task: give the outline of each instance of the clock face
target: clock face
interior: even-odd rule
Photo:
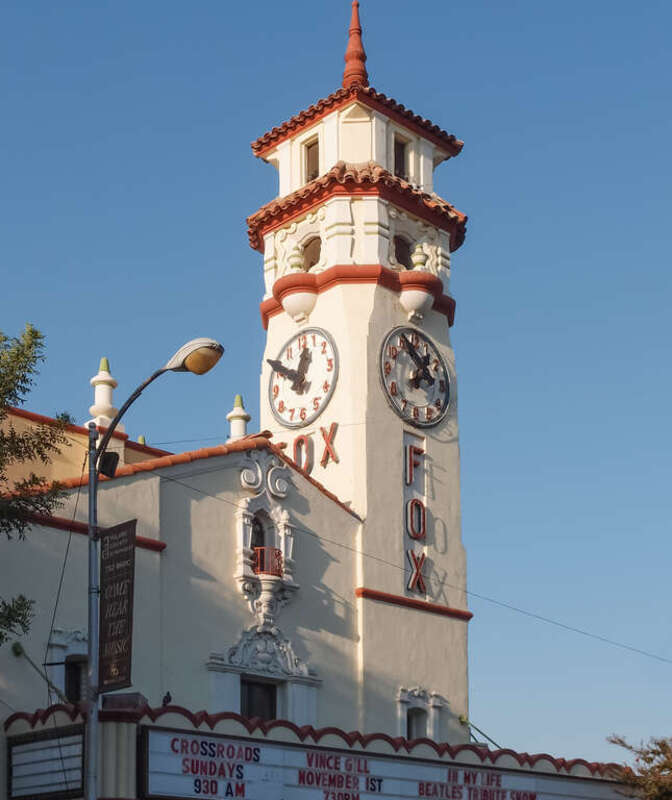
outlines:
[[[392,330],[383,341],[380,360],[382,382],[387,398],[395,412],[404,420],[417,427],[430,427],[441,421],[448,410],[450,395],[450,382],[448,368],[434,343],[423,333],[411,327],[400,327]]]
[[[308,425],[316,419],[327,405],[336,385],[338,373],[338,355],[333,341],[327,332],[319,328],[307,328],[300,331],[285,343],[275,359],[266,359],[272,369],[269,384],[269,402],[275,418],[286,427],[300,427]]]

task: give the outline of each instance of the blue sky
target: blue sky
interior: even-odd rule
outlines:
[[[458,304],[454,338],[460,384],[463,526],[472,591],[672,659],[669,592],[672,428],[669,423],[670,197],[670,4],[661,0],[566,2],[472,0],[468,3],[363,0],[362,15],[371,84],[465,140],[463,154],[438,168],[436,190],[470,216],[466,244],[454,255],[452,288]],[[102,354],[110,357],[120,400],[187,338],[205,334],[222,340],[228,350],[218,369],[201,380],[170,374],[138,403],[126,422],[129,434],[172,449],[189,449],[225,439],[233,394],[243,391],[249,411],[258,419],[258,376],[264,336],[257,311],[262,289],[260,256],[248,248],[244,218],[275,195],[276,171],[251,156],[249,141],[340,86],[349,7],[347,0],[234,3],[4,1],[0,29],[0,214],[1,328],[12,335],[30,320],[48,336],[48,359],[26,407],[49,415],[66,409],[84,423],[92,397],[88,382]],[[471,719],[500,744],[517,749],[604,760],[621,757],[603,738],[614,730],[635,739],[668,733],[672,665],[609,646],[472,597],[470,639]]]

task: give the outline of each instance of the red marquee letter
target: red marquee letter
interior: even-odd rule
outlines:
[[[313,452],[312,441],[306,434],[301,434],[295,438],[293,445],[293,459],[296,464],[309,475],[312,470],[313,466]]]
[[[426,512],[425,507],[421,500],[417,498],[412,498],[406,505],[406,527],[408,535],[412,538],[417,540],[425,538],[426,532]]]
[[[320,430],[325,444],[325,448],[320,463],[322,467],[326,467],[330,458],[336,463],[340,462],[333,446],[333,441],[337,428],[337,423],[333,422],[330,427],[329,432],[327,432],[325,428],[321,427]]]
[[[416,456],[424,455],[424,450],[413,445],[406,445],[406,463],[405,478],[406,485],[412,485],[414,480],[414,468],[420,466],[420,460],[416,459]]]
[[[419,593],[426,594],[426,585],[421,570],[426,558],[426,554],[422,553],[418,558],[413,550],[408,550],[407,552],[413,571],[411,578],[408,585],[408,590],[417,590]]]

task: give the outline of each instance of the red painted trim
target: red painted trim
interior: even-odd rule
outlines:
[[[456,609],[446,606],[387,593],[376,590],[360,587],[355,589],[356,598],[369,599],[398,606],[411,608],[422,611],[441,615],[468,621],[473,617],[472,613],[464,610]]]
[[[88,527],[86,523],[75,521],[60,517],[35,514],[30,517],[32,522],[39,525],[58,529],[84,535],[88,535]],[[166,549],[167,543],[146,537],[136,536],[136,548],[145,549],[157,552],[161,552]]]
[[[437,200],[435,196],[423,192],[379,167],[373,176],[368,166],[361,170],[339,162],[332,170],[292,193],[269,203],[247,218],[249,243],[252,248],[264,253],[264,236],[316,208],[334,196],[380,197],[450,234],[450,252],[459,249],[465,238],[467,216],[445,201]]]
[[[269,318],[282,311],[282,300],[285,296],[304,291],[321,293],[339,285],[350,284],[376,284],[396,292],[412,289],[423,289],[435,297],[432,309],[447,316],[449,326],[453,326],[456,304],[453,298],[442,293],[443,284],[439,278],[429,273],[412,271],[397,272],[381,265],[336,265],[320,273],[295,273],[278,278],[273,287],[273,297],[262,301],[260,308],[263,327],[267,330]]]
[[[37,423],[54,426],[59,422],[54,418],[32,412],[16,407],[8,406],[7,410],[10,416],[17,416]],[[79,434],[88,437],[88,428],[76,425],[68,424],[64,427],[66,431]],[[129,439],[127,434],[115,431],[111,437],[125,440]],[[97,431],[104,433],[107,429],[103,427],[99,426]]]
[[[401,126],[416,133],[429,141],[446,153],[448,158],[458,155],[465,144],[453,135],[448,133],[426,119],[422,118],[396,101],[370,87],[355,86],[348,89],[339,89],[260,137],[252,143],[252,149],[255,155],[262,158],[283,141],[300,133],[315,124],[326,116],[356,101],[383,114]]]
[[[507,764],[511,757],[523,768],[534,768],[539,761],[547,761],[563,777],[583,777],[570,775],[574,766],[583,766],[594,776],[608,777],[619,765],[612,763],[589,762],[584,759],[571,759],[557,758],[545,753],[535,754],[519,753],[510,749],[489,750],[479,745],[438,743],[426,738],[410,740],[381,733],[364,734],[358,731],[347,732],[337,727],[315,728],[309,725],[299,726],[287,720],[262,721],[258,718],[246,718],[234,712],[223,712],[210,714],[204,710],[193,712],[181,706],[172,705],[156,708],[147,705],[132,709],[100,710],[98,716],[101,722],[123,722],[139,724],[146,719],[155,724],[164,715],[180,715],[196,729],[204,725],[213,731],[220,721],[232,720],[241,724],[251,735],[257,731],[266,736],[277,728],[291,731],[301,743],[309,739],[316,745],[325,737],[337,736],[349,749],[359,745],[365,750],[372,742],[383,741],[390,745],[395,753],[403,750],[410,754],[416,746],[428,746],[440,757],[445,755],[457,762],[462,753],[473,753],[480,759],[481,764],[496,766],[499,759],[505,756],[507,763],[502,769],[513,769]],[[14,722],[25,721],[32,728],[39,724],[46,725],[50,718],[58,712],[63,712],[73,721],[78,717],[85,721],[84,704],[71,706],[59,704],[45,709],[39,709],[33,713],[16,712],[9,716],[3,725],[6,733]],[[292,744],[285,736],[274,740],[279,743]],[[544,774],[552,777],[554,773],[544,772]]]

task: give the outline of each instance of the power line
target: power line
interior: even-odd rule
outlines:
[[[438,580],[433,576],[429,576],[425,579],[432,585],[441,587],[446,586],[466,595],[507,609],[528,617],[595,640],[665,663],[672,664],[672,659],[609,638],[518,607],[510,603],[487,596],[450,583],[445,580]],[[373,554],[368,553],[338,541],[329,538],[299,526],[292,526],[295,531],[308,535],[316,539],[329,543],[407,574],[410,570]],[[211,494],[176,478],[171,477],[148,468],[148,472],[164,480],[178,484],[191,491],[229,505],[239,510],[243,507],[232,501]],[[211,470],[202,470],[191,474],[208,474],[220,471],[221,467]],[[349,423],[354,425],[364,423]],[[82,442],[76,442],[83,446]]]

